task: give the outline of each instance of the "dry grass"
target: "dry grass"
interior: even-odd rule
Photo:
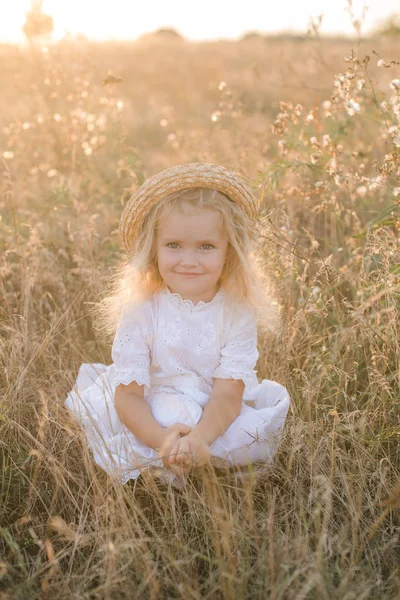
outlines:
[[[179,40],[112,45],[67,43],[24,51],[1,45],[2,91],[0,102],[1,281],[0,518],[0,598],[204,598],[339,599],[394,598],[400,597],[399,375],[400,199],[400,100],[395,81],[400,75],[398,41],[373,40],[354,43],[341,41],[254,38],[235,43],[190,44]],[[273,234],[265,246],[266,268],[271,269],[285,307],[285,329],[279,341],[260,340],[259,377],[278,380],[288,387],[293,400],[284,438],[274,466],[257,481],[240,482],[231,474],[208,471],[192,474],[187,490],[169,489],[146,476],[119,488],[94,464],[81,433],[69,419],[62,404],[82,362],[111,362],[109,346],[92,331],[89,309],[99,298],[118,252],[117,225],[122,206],[133,189],[147,177],[170,165],[199,160],[217,161],[247,173],[264,197],[263,208],[270,209]],[[101,85],[109,71],[124,81]],[[376,66],[380,57],[390,67]]]

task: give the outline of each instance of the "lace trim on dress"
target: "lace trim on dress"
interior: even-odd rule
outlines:
[[[122,370],[120,369],[116,371],[114,379],[114,384],[116,388],[119,384],[128,385],[133,381],[135,381],[140,385],[144,384],[150,388],[150,377],[148,371],[144,370],[143,371],[139,371],[135,369],[130,369]]]
[[[122,475],[123,476],[116,477],[117,482],[123,485],[124,485],[131,479],[135,479],[140,475],[140,471],[138,469],[134,469],[130,471]]]
[[[221,366],[216,369],[213,376],[215,378],[229,379],[230,378],[234,379],[243,380],[244,383],[247,390],[251,389],[259,384],[258,379],[255,371],[246,371],[238,369],[232,368],[225,368]]]
[[[191,312],[200,308],[204,306],[208,306],[215,303],[219,302],[223,300],[223,293],[221,289],[218,290],[215,295],[211,301],[207,302],[201,300],[195,304],[191,300],[182,298],[181,294],[175,292],[171,292],[167,286],[162,291],[162,292],[176,308],[185,310]]]

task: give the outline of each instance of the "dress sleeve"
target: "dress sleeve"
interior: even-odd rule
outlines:
[[[114,382],[115,386],[122,384],[127,385],[134,380],[140,385],[146,384],[150,388],[150,377],[149,370],[151,362],[151,351],[153,335],[153,324],[151,308],[151,302],[146,301],[139,306],[128,305],[123,308],[113,344],[111,353],[115,368],[115,375]]]
[[[239,306],[232,316],[232,320],[228,332],[226,342],[221,350],[220,362],[213,375],[214,378],[221,378],[225,379],[229,378],[243,380],[245,386],[245,390],[249,391],[258,385],[258,381],[256,373],[254,369],[259,356],[257,345],[257,320],[255,315],[251,308],[246,306]]]

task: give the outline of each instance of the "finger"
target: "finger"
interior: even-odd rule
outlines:
[[[178,452],[176,455],[174,464],[184,467],[188,466],[190,463],[187,458],[187,452],[186,452],[180,447]]]
[[[180,439],[178,439],[173,446],[170,451],[168,460],[169,464],[173,464],[176,462],[177,456],[180,450]]]
[[[177,454],[176,459],[177,463],[181,465],[186,467],[190,466],[192,461],[191,450],[190,444],[188,442],[184,437],[180,442],[179,449],[179,454]]]
[[[180,430],[183,434],[187,434],[191,432],[192,430],[193,429],[189,426],[185,424],[181,424],[180,429]]]
[[[178,441],[177,446],[177,451],[175,455],[175,460],[177,463],[181,463],[182,461],[182,453],[184,452],[185,444],[184,438],[182,438]]]
[[[172,449],[178,440],[179,439],[178,434],[173,434],[166,439],[161,447],[158,452],[163,461],[168,460]]]
[[[174,445],[174,444],[179,438],[179,432],[175,431],[169,434],[164,440],[160,448],[161,452],[167,450]]]

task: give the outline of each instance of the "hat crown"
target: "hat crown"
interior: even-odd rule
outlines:
[[[135,236],[141,223],[152,207],[169,195],[187,188],[200,187],[219,190],[241,206],[251,221],[257,217],[258,205],[247,180],[241,175],[221,165],[210,163],[189,163],[172,167],[158,173],[146,180],[132,195],[123,210],[120,221],[119,230],[122,246],[128,252],[133,249]]]

